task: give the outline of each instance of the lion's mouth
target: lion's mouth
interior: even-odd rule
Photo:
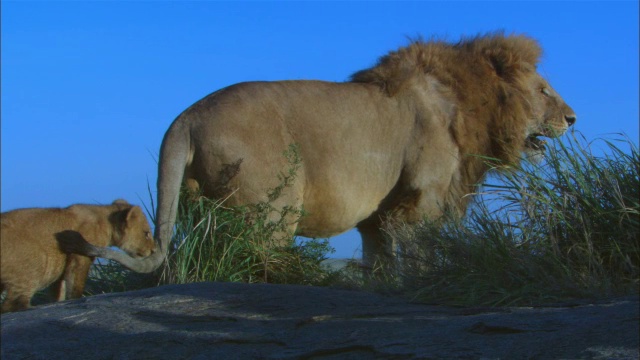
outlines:
[[[537,151],[545,151],[546,149],[546,141],[539,138],[539,136],[543,136],[543,134],[533,134],[527,137],[525,141],[525,146],[530,149]]]

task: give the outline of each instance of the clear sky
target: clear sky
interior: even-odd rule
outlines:
[[[373,65],[380,55],[407,44],[407,39],[421,35],[427,38],[435,35],[455,42],[462,36],[503,29],[508,33],[525,33],[539,40],[545,51],[540,71],[579,115],[576,126],[588,139],[624,131],[637,143],[639,131],[639,48],[638,1],[568,2],[399,2],[154,2],[52,2],[1,1],[1,211],[24,207],[66,206],[73,203],[109,203],[120,197],[135,203],[150,203],[147,188],[149,182],[155,197],[156,161],[162,136],[176,116],[194,102],[217,89],[239,82],[250,80],[313,79],[344,82],[353,72]],[[339,257],[356,255],[360,236],[354,231],[331,240]]]

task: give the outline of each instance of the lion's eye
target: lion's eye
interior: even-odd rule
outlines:
[[[541,87],[541,92],[546,96],[551,96],[551,93],[548,88],[544,87],[542,89]]]

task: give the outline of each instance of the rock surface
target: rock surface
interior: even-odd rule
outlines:
[[[414,304],[405,300],[361,292],[300,286],[223,283],[199,283],[167,286],[132,292],[108,294],[37,307],[23,312],[3,314],[1,318],[1,359],[249,359],[253,358],[272,359],[439,359],[443,358],[488,359],[555,359],[559,358],[612,359],[638,359],[639,334],[639,297],[629,297],[596,304],[530,308],[460,308]]]

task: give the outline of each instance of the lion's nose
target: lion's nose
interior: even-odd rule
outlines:
[[[569,124],[567,125],[572,126],[577,120],[577,118],[575,114],[571,114],[573,115],[565,115],[565,121]]]

